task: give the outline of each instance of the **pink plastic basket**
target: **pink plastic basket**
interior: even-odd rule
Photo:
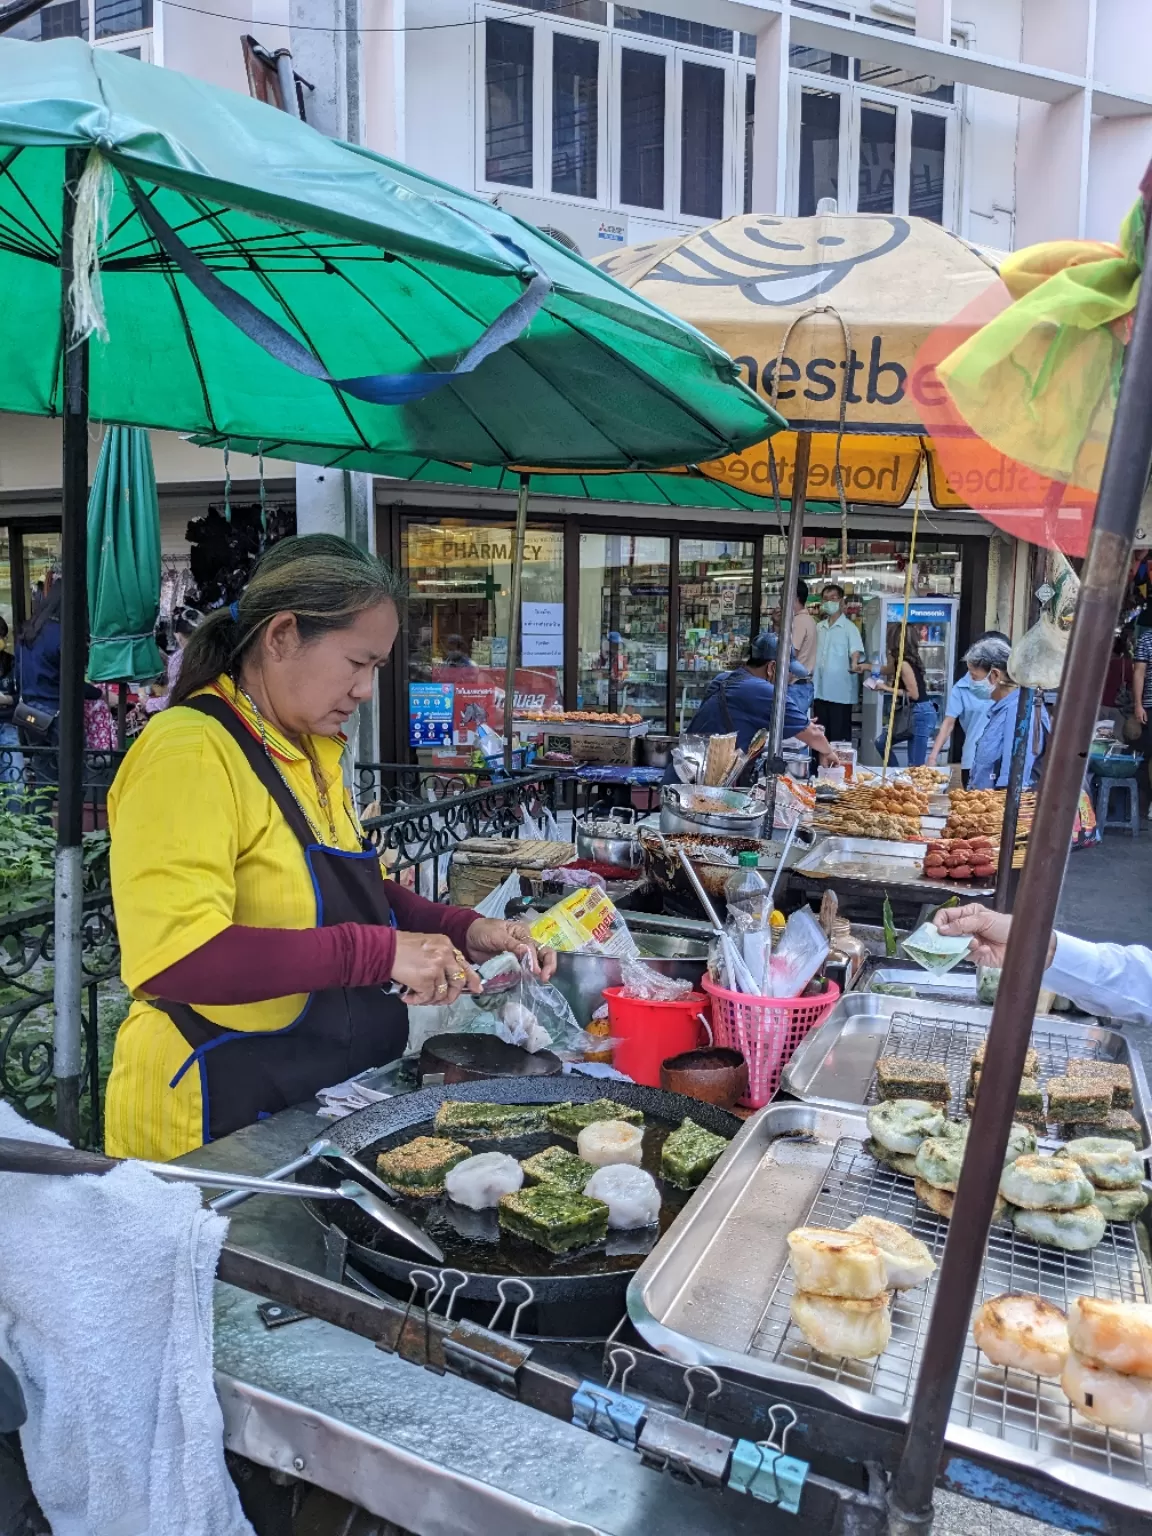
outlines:
[[[793,998],[761,998],[722,989],[704,975],[701,986],[713,998],[713,1025],[717,1044],[740,1051],[745,1057],[749,1078],[749,1093],[739,1102],[758,1109],[768,1103],[777,1091],[783,1069],[806,1034],[823,1021],[840,996],[839,986],[829,981],[825,992],[817,996]]]

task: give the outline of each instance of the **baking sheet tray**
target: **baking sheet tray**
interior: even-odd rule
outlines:
[[[992,1009],[863,993],[848,993],[838,1001],[826,1021],[806,1037],[783,1071],[781,1089],[805,1101],[842,1106],[875,1103],[875,1064],[880,1055],[898,1055],[941,1064],[947,1069],[952,1090],[951,1113],[962,1115],[972,1053],[987,1038]],[[1133,1082],[1134,1116],[1149,1130],[1149,1089],[1141,1060],[1122,1033],[1082,1021],[1066,1021],[1057,1014],[1036,1014],[1030,1041],[1039,1054],[1041,1081],[1064,1073],[1071,1057],[1086,1057],[1121,1063],[1129,1069]]]
[[[864,881],[874,884],[892,883],[950,895],[966,893],[973,896],[993,895],[994,886],[968,882],[926,880],[921,872],[927,847],[925,842],[901,843],[879,839],[827,836],[820,841],[795,866],[796,871],[809,877]]]
[[[958,967],[942,975],[936,975],[910,961],[902,965],[898,963],[873,965],[866,973],[862,984],[856,990],[866,994],[885,995],[881,988],[891,985],[912,987],[912,996],[923,999],[968,1005],[976,1004],[977,974],[974,969],[968,970]],[[905,996],[902,1000],[906,1002],[910,999]]]
[[[829,1400],[844,1409],[897,1425],[907,1423],[939,1269],[928,1286],[895,1296],[891,1344],[875,1361],[857,1362],[822,1356],[810,1349],[788,1317],[792,1283],[787,1265],[786,1234],[803,1223],[843,1227],[865,1212],[895,1221],[920,1237],[940,1263],[948,1225],[916,1200],[911,1180],[880,1166],[863,1149],[868,1132],[862,1110],[777,1101],[749,1120],[692,1201],[635,1275],[628,1289],[628,1316],[648,1343],[678,1361],[726,1367],[772,1382],[793,1401]],[[1073,1412],[1057,1383],[988,1363],[968,1336],[948,1432],[949,1444],[1090,1492],[1101,1500],[1152,1514],[1152,1440],[1096,1427]],[[1073,1296],[1084,1293],[1143,1303],[1151,1296],[1148,1236],[1143,1224],[1109,1224],[1104,1241],[1089,1255],[1039,1248],[1004,1226],[991,1231],[977,1303],[1008,1290],[1034,1291],[1066,1309]]]

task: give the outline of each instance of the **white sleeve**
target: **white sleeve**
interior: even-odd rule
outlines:
[[[1053,963],[1044,973],[1041,985],[1069,999],[1085,1010],[1132,1022],[1152,1023],[1152,949],[1141,946],[1123,946],[1112,943],[1093,943],[1058,932]]]

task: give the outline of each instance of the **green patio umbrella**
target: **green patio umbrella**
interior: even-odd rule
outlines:
[[[368,152],[325,138],[292,116],[239,95],[74,39],[31,44],[0,40],[0,410],[63,417],[63,580],[54,1052],[58,1127],[76,1137],[81,1063],[82,760],[88,419],[132,426],[433,456],[481,464],[527,463],[586,468],[646,468],[715,458],[763,439],[781,420],[741,382],[735,365],[713,343],[530,227],[485,203]]]
[[[428,455],[483,464],[525,463],[586,468],[653,467],[714,458],[762,439],[779,420],[716,345],[531,227],[485,202],[368,152],[324,137],[299,119],[236,93],[69,39],[35,44],[0,40],[0,288],[9,300],[0,314],[0,410],[46,414],[61,412],[60,265],[66,153],[82,149],[74,298],[82,330],[93,330],[88,408],[95,419],[156,428]]]
[[[164,661],[153,635],[158,616],[161,574],[159,509],[149,435],[142,429],[113,426],[105,435],[88,505],[88,550],[87,571],[90,633],[88,675],[92,682],[139,681],[154,678],[164,671]]]

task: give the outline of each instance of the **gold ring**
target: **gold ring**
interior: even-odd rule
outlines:
[[[448,990],[448,986],[446,982],[442,980],[435,988],[435,994],[438,995],[447,991]]]
[[[463,970],[458,970],[451,973],[450,980],[454,982],[466,980],[466,972]]]

